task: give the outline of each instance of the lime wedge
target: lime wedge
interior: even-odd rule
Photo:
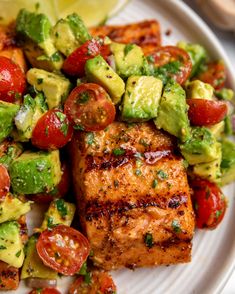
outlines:
[[[56,20],[57,15],[55,13],[54,4],[52,1],[44,0],[0,0],[0,23],[2,24],[6,24],[10,22],[15,19],[20,9],[23,8],[33,12],[36,11],[44,13],[49,17],[53,24]]]
[[[80,15],[80,16],[88,27],[97,25],[103,22],[108,18],[114,15],[124,7],[128,0],[54,0],[54,5],[58,19],[63,18],[72,13],[75,12]]]
[[[24,8],[30,11],[36,11],[44,13],[47,15],[53,24],[60,18],[63,18],[72,13],[75,12],[81,16],[87,26],[94,26],[104,22],[107,18],[111,17],[121,10],[124,6],[130,0],[0,0],[0,24],[6,24],[15,19],[20,9]]]

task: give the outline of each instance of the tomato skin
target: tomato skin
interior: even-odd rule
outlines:
[[[13,103],[18,100],[21,99],[22,95],[25,91],[26,85],[26,81],[25,76],[20,67],[16,64],[10,59],[6,57],[2,56],[0,56],[0,78],[1,76],[0,83],[0,100]]]
[[[92,271],[91,283],[90,284],[86,284],[83,277],[79,276],[73,283],[70,287],[69,292],[69,294],[77,294],[81,293],[86,294],[94,294],[98,293],[103,294],[111,294],[115,293],[116,289],[116,287],[111,276],[105,272],[99,271]]]
[[[188,114],[190,121],[192,125],[200,126],[204,126],[213,125],[218,123],[224,119],[227,113],[228,109],[226,102],[203,99],[191,98],[190,99],[186,99],[186,101],[189,106]]]
[[[64,110],[72,124],[76,126],[79,126],[81,130],[90,131],[97,131],[105,129],[106,127],[114,121],[116,113],[116,109],[107,92],[100,86],[96,84],[92,83],[85,83],[87,84],[82,84],[73,89],[66,101],[64,105]]]
[[[10,177],[6,168],[4,165],[0,164],[0,200],[3,200],[8,192],[9,192],[10,186]]]
[[[64,60],[63,68],[62,68],[65,73],[71,76],[76,76],[81,77],[85,75],[85,69],[84,71],[86,61],[100,54],[101,55],[105,58],[110,54],[109,47],[108,45],[103,45],[103,40],[99,38],[100,39],[94,39],[86,41],[84,44],[79,47],[67,57],[65,61]]]
[[[70,173],[68,164],[65,160],[61,165],[62,175],[61,179],[58,185],[55,189],[55,192],[51,193],[52,192],[46,193],[39,193],[30,195],[29,198],[37,203],[44,204],[50,203],[53,199],[58,198],[64,198],[64,197],[67,193],[69,189],[71,181]]]
[[[32,136],[32,144],[37,147],[41,149],[57,149],[62,147],[68,143],[72,138],[73,130],[72,126],[71,126],[67,117],[61,110],[53,109],[46,112],[38,121],[33,131]]]
[[[154,60],[154,65],[158,68],[160,68],[172,62],[179,61],[181,65],[179,69],[175,72],[169,73],[170,77],[174,79],[177,83],[182,84],[186,81],[190,74],[192,69],[192,63],[190,57],[187,52],[182,49],[175,46],[162,46],[155,50],[156,51],[149,56]]]
[[[198,179],[193,180],[190,184],[193,190],[193,196],[192,198],[194,203],[196,216],[196,223],[198,228],[205,229],[215,229],[223,219],[226,209],[226,201],[221,190],[216,184],[203,179]]]
[[[61,294],[61,292],[54,288],[44,288],[42,289],[35,289],[29,292],[29,294]]]
[[[36,246],[37,252],[39,256],[45,265],[64,275],[73,275],[78,272],[83,264],[86,260],[90,252],[90,246],[87,238],[78,231],[68,226],[63,225],[59,225],[49,230],[48,229],[42,232],[37,242]],[[73,247],[70,246],[74,243]]]
[[[206,83],[208,83],[214,87],[214,89],[218,90],[224,87],[224,86],[226,79],[226,72],[225,67],[223,62],[219,61],[220,62],[212,62],[207,64],[207,70],[201,73],[196,78]]]

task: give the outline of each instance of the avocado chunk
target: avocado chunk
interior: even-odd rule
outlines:
[[[126,121],[130,121],[134,122],[150,120],[151,119],[157,117],[159,102],[161,97],[163,85],[162,81],[154,77],[150,76],[132,76],[128,78],[122,108],[122,119]]]
[[[19,217],[29,212],[31,208],[30,206],[31,202],[30,201],[24,202],[22,201],[18,198],[8,193],[4,200],[0,202],[0,223],[2,223],[6,221],[16,220],[20,218]]]
[[[217,152],[218,158],[212,161],[207,163],[203,163],[197,164],[193,166],[193,171],[194,175],[198,176],[202,178],[208,179],[209,181],[219,183],[220,181],[221,175],[221,171],[220,166],[222,157],[221,144],[218,142],[216,143],[217,147]]]
[[[13,142],[6,140],[0,144],[0,164],[2,164],[7,168],[8,168],[11,162],[20,155],[23,151],[23,146],[19,143]]]
[[[62,75],[51,73],[41,69],[33,68],[28,71],[26,75],[28,83],[36,88],[37,91],[42,91],[46,97],[46,101],[48,105],[49,109],[51,109],[59,106],[64,102],[68,95],[71,87],[70,81],[67,79]]]
[[[226,88],[222,88],[222,89],[215,91],[215,94],[218,99],[223,100],[232,101],[234,97],[234,91],[232,89]]]
[[[32,278],[52,279],[56,279],[58,276],[57,272],[46,266],[45,266],[40,258],[37,253],[36,247],[37,239],[38,239],[36,235],[32,235],[29,239],[26,246],[26,255],[22,269],[21,274],[21,279]]]
[[[222,147],[222,154],[221,169],[222,175],[221,182],[221,186],[226,185],[235,180],[235,143],[227,139],[225,139],[221,141]]]
[[[177,46],[182,49],[186,51],[189,55],[191,59],[192,63],[192,68],[191,75],[189,76],[193,77],[198,71],[201,65],[208,59],[208,55],[205,49],[205,48],[198,44],[187,43],[187,42],[182,41],[177,43]]]
[[[64,19],[60,19],[53,28],[52,31],[52,35],[54,42],[55,47],[66,56],[70,55],[74,50],[87,41],[91,39],[91,37],[88,31],[81,18],[75,13],[74,13],[70,15],[69,15]]]
[[[74,204],[67,202],[66,202],[62,199],[57,199],[51,202],[47,212],[46,211],[45,216],[40,230],[42,231],[52,227],[59,224],[63,224],[69,226],[71,225],[74,215],[76,208]]]
[[[199,80],[193,80],[195,81],[188,82],[186,86],[186,97],[189,98],[195,98],[212,100],[213,98],[214,88],[209,84],[203,82]]]
[[[212,134],[217,138],[215,139],[219,139],[222,135],[224,133],[225,123],[226,122],[222,121],[214,125],[210,126],[207,127]]]
[[[24,96],[24,100],[16,116],[15,117],[15,124],[18,131],[19,136],[19,140],[23,142],[28,140],[32,137],[32,133],[35,126],[40,117],[48,110],[47,103],[46,105],[45,99],[42,93],[38,93],[36,97],[34,98],[33,98],[28,94]]]
[[[112,42],[110,46],[111,52],[113,53],[114,57],[116,70],[117,74],[121,76],[124,80],[131,76],[140,76],[146,74],[146,71],[147,61],[141,48],[141,47],[138,46],[134,44],[122,44]]]
[[[180,148],[181,152],[190,165],[194,165],[195,164],[211,162],[212,161],[218,159],[218,146],[215,138],[212,134],[207,128],[201,127],[195,127],[193,128],[192,129],[191,136],[187,141],[182,144],[180,144]]]
[[[62,66],[63,62],[63,58],[61,54],[56,49],[50,36],[52,27],[50,22],[46,15],[42,14],[38,14],[21,9],[17,17],[16,22],[16,31],[20,39],[23,40],[24,51],[30,63],[34,67],[36,67],[51,71],[55,70],[59,70]]]
[[[14,123],[14,118],[16,114],[19,109],[19,105],[14,104],[2,101],[0,101],[0,142],[1,142],[10,134],[13,129]]]
[[[36,152],[27,151],[23,153],[16,159],[10,164],[9,170],[11,181],[12,188],[14,193],[21,194],[32,194],[51,191],[60,181],[61,177],[61,168],[58,149],[53,151],[47,152],[40,151]]]
[[[5,262],[11,266],[18,268],[22,266],[24,259],[24,247],[21,238],[19,224],[15,221],[11,221],[9,222],[5,222],[1,224],[0,225],[0,260]]]
[[[190,136],[190,127],[189,120],[187,115],[188,107],[185,96],[185,92],[181,86],[173,81],[168,82],[164,89],[163,94],[161,98],[157,117],[154,121],[158,129],[162,128],[164,130],[180,139],[183,142],[187,140]]]
[[[89,81],[96,83],[102,86],[109,94],[114,103],[117,104],[121,101],[122,96],[125,91],[125,84],[124,82],[119,76],[108,64],[103,58],[103,57],[99,55],[89,60],[88,59],[85,65],[85,69],[86,75]]]

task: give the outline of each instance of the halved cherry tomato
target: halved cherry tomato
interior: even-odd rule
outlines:
[[[110,98],[107,92],[100,86],[96,84],[90,83],[85,83],[87,84],[82,84],[77,87],[73,89],[66,101],[64,106],[64,110],[67,115],[69,119],[75,126],[81,130],[90,131],[96,131],[104,129],[114,121],[116,112],[115,107]]]
[[[67,162],[63,161],[61,166],[62,174],[62,175],[61,179],[58,185],[52,191],[48,193],[41,193],[29,195],[29,198],[34,201],[38,203],[43,204],[50,203],[53,199],[58,198],[63,198],[67,193],[69,189],[71,180],[69,168]]]
[[[190,57],[187,52],[182,49],[175,46],[166,46],[162,47],[159,47],[155,52],[150,55],[153,60],[154,60],[154,65],[158,68],[162,68],[167,66],[166,70],[166,74],[172,78],[177,82],[180,84],[182,84],[186,81],[190,74],[192,69],[192,63]]]
[[[61,292],[54,288],[42,288],[44,289],[39,288],[41,289],[36,289],[32,290],[29,294],[61,294]]]
[[[90,250],[90,246],[87,238],[78,231],[70,227],[63,225],[59,225],[50,230],[46,230],[42,232],[37,242],[36,246],[37,252],[39,256],[45,265],[64,275],[73,275],[78,272],[83,264],[86,260],[89,254]]]
[[[215,229],[222,220],[224,216],[226,209],[226,201],[224,196],[222,192],[218,186],[214,183],[209,182],[208,180],[200,179],[196,179],[191,182],[190,186],[192,187],[193,191],[193,197],[192,197],[194,204],[196,216],[196,222],[198,228],[202,228]]]
[[[67,116],[61,110],[53,109],[46,112],[38,121],[33,131],[32,136],[32,144],[37,147],[41,149],[57,149],[62,147],[68,143],[71,138],[73,133],[73,129],[69,122]]]
[[[18,100],[21,100],[22,94],[24,93],[26,86],[26,81],[25,76],[20,67],[16,64],[10,59],[6,57],[2,56],[0,56],[0,100],[2,100],[8,102],[14,102]]]
[[[192,125],[201,126],[213,125],[218,123],[224,119],[226,115],[228,110],[227,105],[225,102],[220,101],[216,101],[204,99],[191,98],[186,100],[186,101],[189,106],[188,114],[190,121]]]
[[[207,63],[207,67],[206,71],[203,72],[198,75],[197,78],[198,79],[206,83],[207,83],[211,84],[214,88],[215,89],[220,89],[224,86],[226,78],[226,74],[225,67],[223,62],[219,61],[220,62],[212,62],[208,64]]]
[[[116,287],[112,278],[108,273],[101,271],[92,271],[91,282],[88,284],[85,282],[83,277],[78,277],[71,286],[69,290],[69,294],[77,294],[81,293],[86,294],[98,294],[96,293],[105,294],[112,294],[116,292]]]
[[[71,76],[76,76],[81,77],[85,75],[85,73],[84,69],[86,61],[100,54],[101,55],[105,58],[110,54],[109,46],[103,44],[103,39],[99,38],[98,39],[94,39],[90,40],[87,41],[68,56],[63,65],[63,71],[67,74]]]
[[[1,164],[0,165],[0,200],[3,200],[8,192],[9,192],[10,186],[10,178],[7,170],[5,166]]]

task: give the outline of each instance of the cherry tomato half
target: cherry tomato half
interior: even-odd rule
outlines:
[[[85,73],[84,69],[86,61],[98,55],[102,55],[106,60],[107,57],[110,53],[109,46],[103,44],[103,40],[100,38],[96,39],[92,39],[87,41],[68,56],[63,65],[63,71],[67,74],[71,76],[76,76],[81,77],[85,75]]]
[[[58,289],[52,288],[42,288],[44,289],[39,288],[41,289],[36,289],[32,290],[29,294],[60,294],[62,293],[57,290]]]
[[[191,98],[186,100],[189,107],[188,114],[190,121],[192,125],[201,126],[213,125],[218,123],[225,118],[226,115],[228,110],[227,105],[225,102],[220,101],[216,101],[204,99]]]
[[[46,112],[38,121],[33,131],[32,136],[32,144],[37,147],[41,149],[57,149],[62,147],[68,143],[71,138],[73,133],[73,129],[69,122],[67,116],[61,110],[53,109]]]
[[[30,199],[38,203],[43,204],[50,203],[53,199],[58,198],[63,198],[67,193],[69,189],[71,180],[69,168],[67,162],[63,161],[61,165],[62,175],[61,179],[59,183],[51,192],[47,193],[43,193],[33,194],[29,196]]]
[[[202,228],[215,229],[222,220],[224,216],[226,209],[226,201],[220,188],[214,183],[209,182],[208,180],[200,179],[196,179],[191,182],[190,186],[192,187],[193,191],[193,199],[195,210],[197,227]]]
[[[226,78],[226,74],[225,67],[223,62],[219,61],[220,62],[212,62],[208,64],[207,63],[207,67],[206,71],[203,72],[198,75],[197,78],[198,79],[206,83],[207,83],[211,84],[214,88],[215,90],[220,89],[224,86]]]
[[[167,68],[166,73],[177,82],[177,83],[182,84],[186,81],[190,74],[192,69],[192,63],[190,57],[187,52],[182,49],[175,46],[163,46],[165,47],[160,47],[153,53],[149,56],[153,59],[154,65],[158,68],[162,68],[167,66]]]
[[[88,285],[84,280],[84,278],[80,276],[74,281],[69,290],[69,294],[77,294],[81,293],[86,294],[94,294],[98,293],[103,294],[111,294],[115,293],[116,289],[116,287],[112,278],[108,273],[100,271],[92,271],[91,281]]]
[[[78,231],[70,227],[63,225],[59,225],[50,230],[46,230],[42,232],[37,242],[36,247],[39,256],[45,265],[64,275],[73,275],[78,272],[83,264],[86,260],[89,254],[90,250],[90,246],[87,238]]]
[[[110,124],[112,123],[115,118],[116,111],[115,107],[110,98],[107,92],[100,86],[96,84],[90,83],[85,83],[87,84],[82,84],[77,87],[73,89],[66,101],[64,106],[64,110],[68,117],[71,122],[77,127],[81,130],[90,131],[96,131],[104,129]]]
[[[16,64],[10,59],[6,57],[2,56],[0,56],[0,100],[2,100],[8,102],[14,102],[18,100],[21,100],[22,94],[24,93],[26,86],[26,81],[25,76],[20,67]]]
[[[3,200],[8,192],[9,192],[10,186],[10,178],[7,170],[5,166],[1,164],[0,165],[0,200]]]

